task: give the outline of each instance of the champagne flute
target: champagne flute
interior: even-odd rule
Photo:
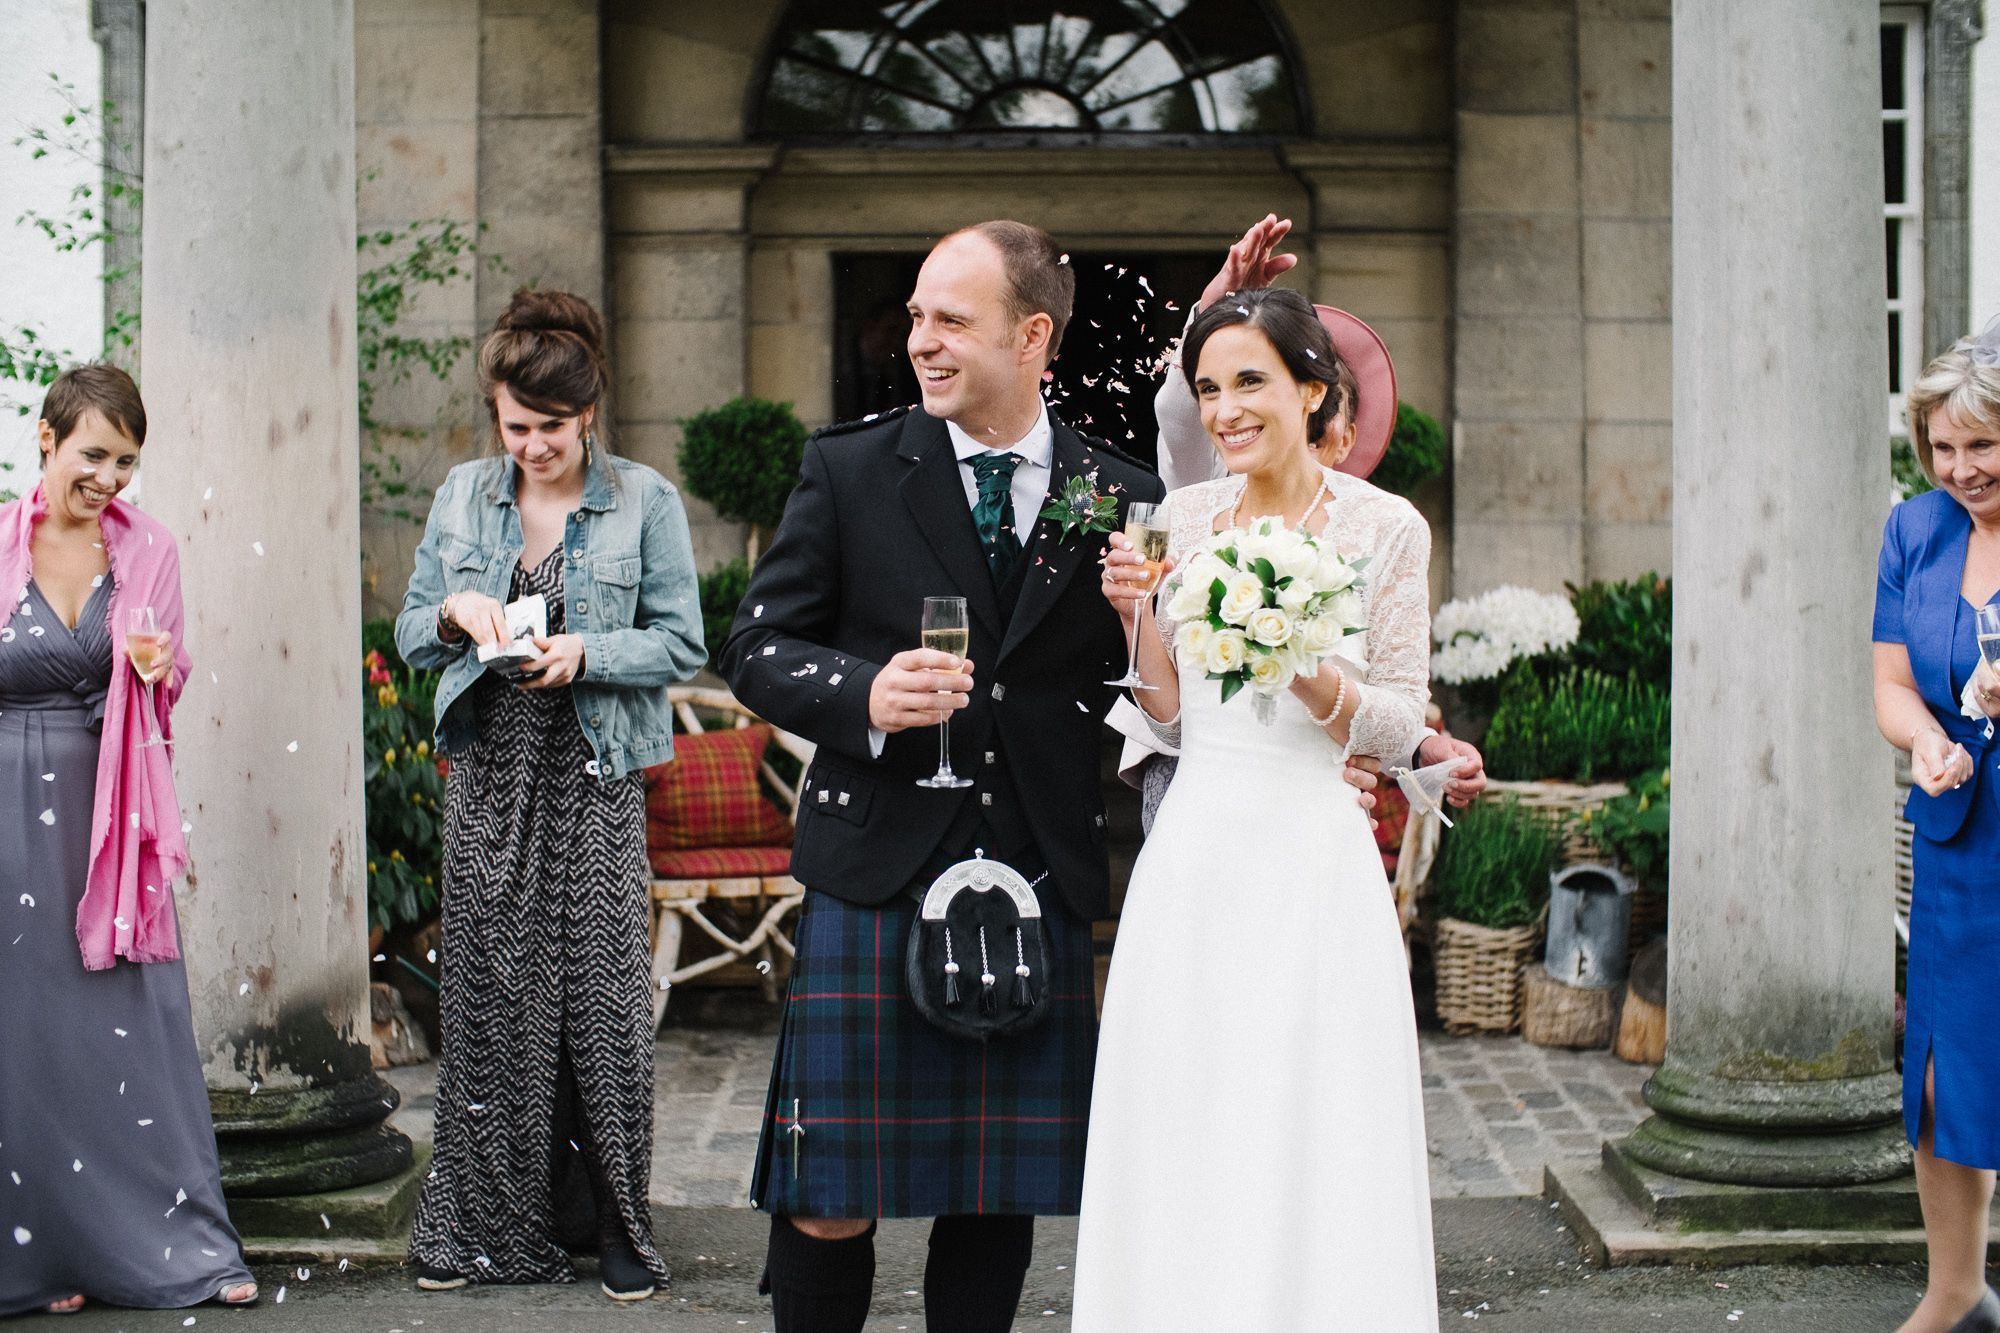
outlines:
[[[133,667],[143,683],[148,737],[141,743],[142,749],[167,744],[158,726],[154,682],[170,669],[172,661],[171,636],[160,628],[154,608],[148,605],[128,609],[125,645]]]
[[[1144,562],[1145,579],[1144,590],[1149,596],[1157,585],[1168,550],[1170,529],[1159,522],[1158,505],[1134,501],[1127,509],[1124,533]],[[1135,690],[1152,690],[1158,688],[1147,683],[1139,673],[1136,659],[1141,607],[1135,606],[1129,647],[1128,668],[1123,677],[1105,684]]]
[[[965,598],[957,596],[926,597],[924,603],[920,630],[922,647],[951,654],[963,661],[969,649],[969,625]],[[948,731],[950,712],[948,708],[940,724],[938,770],[930,777],[918,780],[917,786],[938,789],[956,789],[972,786],[972,781],[958,777],[953,771],[948,756]]]
[[[1976,610],[1976,636],[1981,655],[1990,668],[2000,672],[2000,603],[1990,603]]]

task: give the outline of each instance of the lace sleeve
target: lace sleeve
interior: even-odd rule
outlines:
[[[1429,581],[1430,531],[1421,516],[1412,511],[1390,531],[1366,573],[1368,629],[1368,670],[1359,690],[1359,705],[1350,722],[1349,752],[1378,758],[1386,762],[1403,762],[1421,742],[1429,693]]]
[[[1163,517],[1170,531],[1169,556],[1178,566],[1190,551],[1210,534],[1218,505],[1215,501],[1218,486],[1229,486],[1226,482],[1209,482],[1170,492],[1163,503]],[[1169,659],[1173,660],[1178,623],[1163,612],[1179,583],[1179,574],[1170,574],[1155,602],[1157,624]],[[1139,712],[1162,743],[1177,750],[1181,743],[1181,728],[1178,715],[1172,722],[1161,722],[1140,708]]]

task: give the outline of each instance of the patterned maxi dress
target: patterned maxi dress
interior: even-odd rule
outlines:
[[[662,1284],[668,1275],[653,1243],[648,1209],[654,1057],[646,924],[648,886],[643,775],[602,784],[569,688],[521,690],[489,672],[474,687],[479,739],[453,759],[447,785],[441,956],[441,1050],[433,1168],[420,1201],[411,1244],[412,1261],[487,1282],[570,1282],[575,1278],[566,1250],[593,1249],[600,1234],[620,1231]],[[563,551],[560,546],[532,570],[515,567],[510,598],[541,593],[549,603],[549,634],[563,633]]]
[[[84,969],[75,922],[87,875],[101,723],[114,653],[108,622],[113,585],[108,576],[86,604],[74,631],[63,624],[33,582],[0,620],[0,1317],[82,1293],[94,1301],[143,1308],[189,1307],[250,1278],[222,1196],[210,1109],[193,1027],[185,967],[180,961]]]

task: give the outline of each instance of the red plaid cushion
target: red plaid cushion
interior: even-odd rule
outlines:
[[[678,880],[760,878],[789,874],[790,847],[744,847],[674,851],[655,849],[650,851],[650,862],[655,876],[661,879]]]
[[[1373,816],[1379,821],[1374,838],[1386,872],[1392,879],[1396,872],[1401,844],[1410,814],[1408,800],[1394,782],[1385,778],[1376,791],[1377,803]]]
[[[649,847],[656,852],[696,849],[789,846],[794,830],[784,811],[763,792],[759,780],[759,767],[772,730],[766,724],[751,727],[675,737],[675,760],[646,770]]]

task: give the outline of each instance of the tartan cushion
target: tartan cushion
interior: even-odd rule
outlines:
[[[785,812],[762,791],[758,771],[772,731],[766,723],[745,728],[676,736],[674,760],[646,770],[649,848],[656,852],[727,848],[790,846],[794,828]]]
[[[679,851],[661,849],[656,846],[650,849],[650,862],[655,878],[673,880],[760,878],[789,874],[790,847],[750,847],[683,850]]]

